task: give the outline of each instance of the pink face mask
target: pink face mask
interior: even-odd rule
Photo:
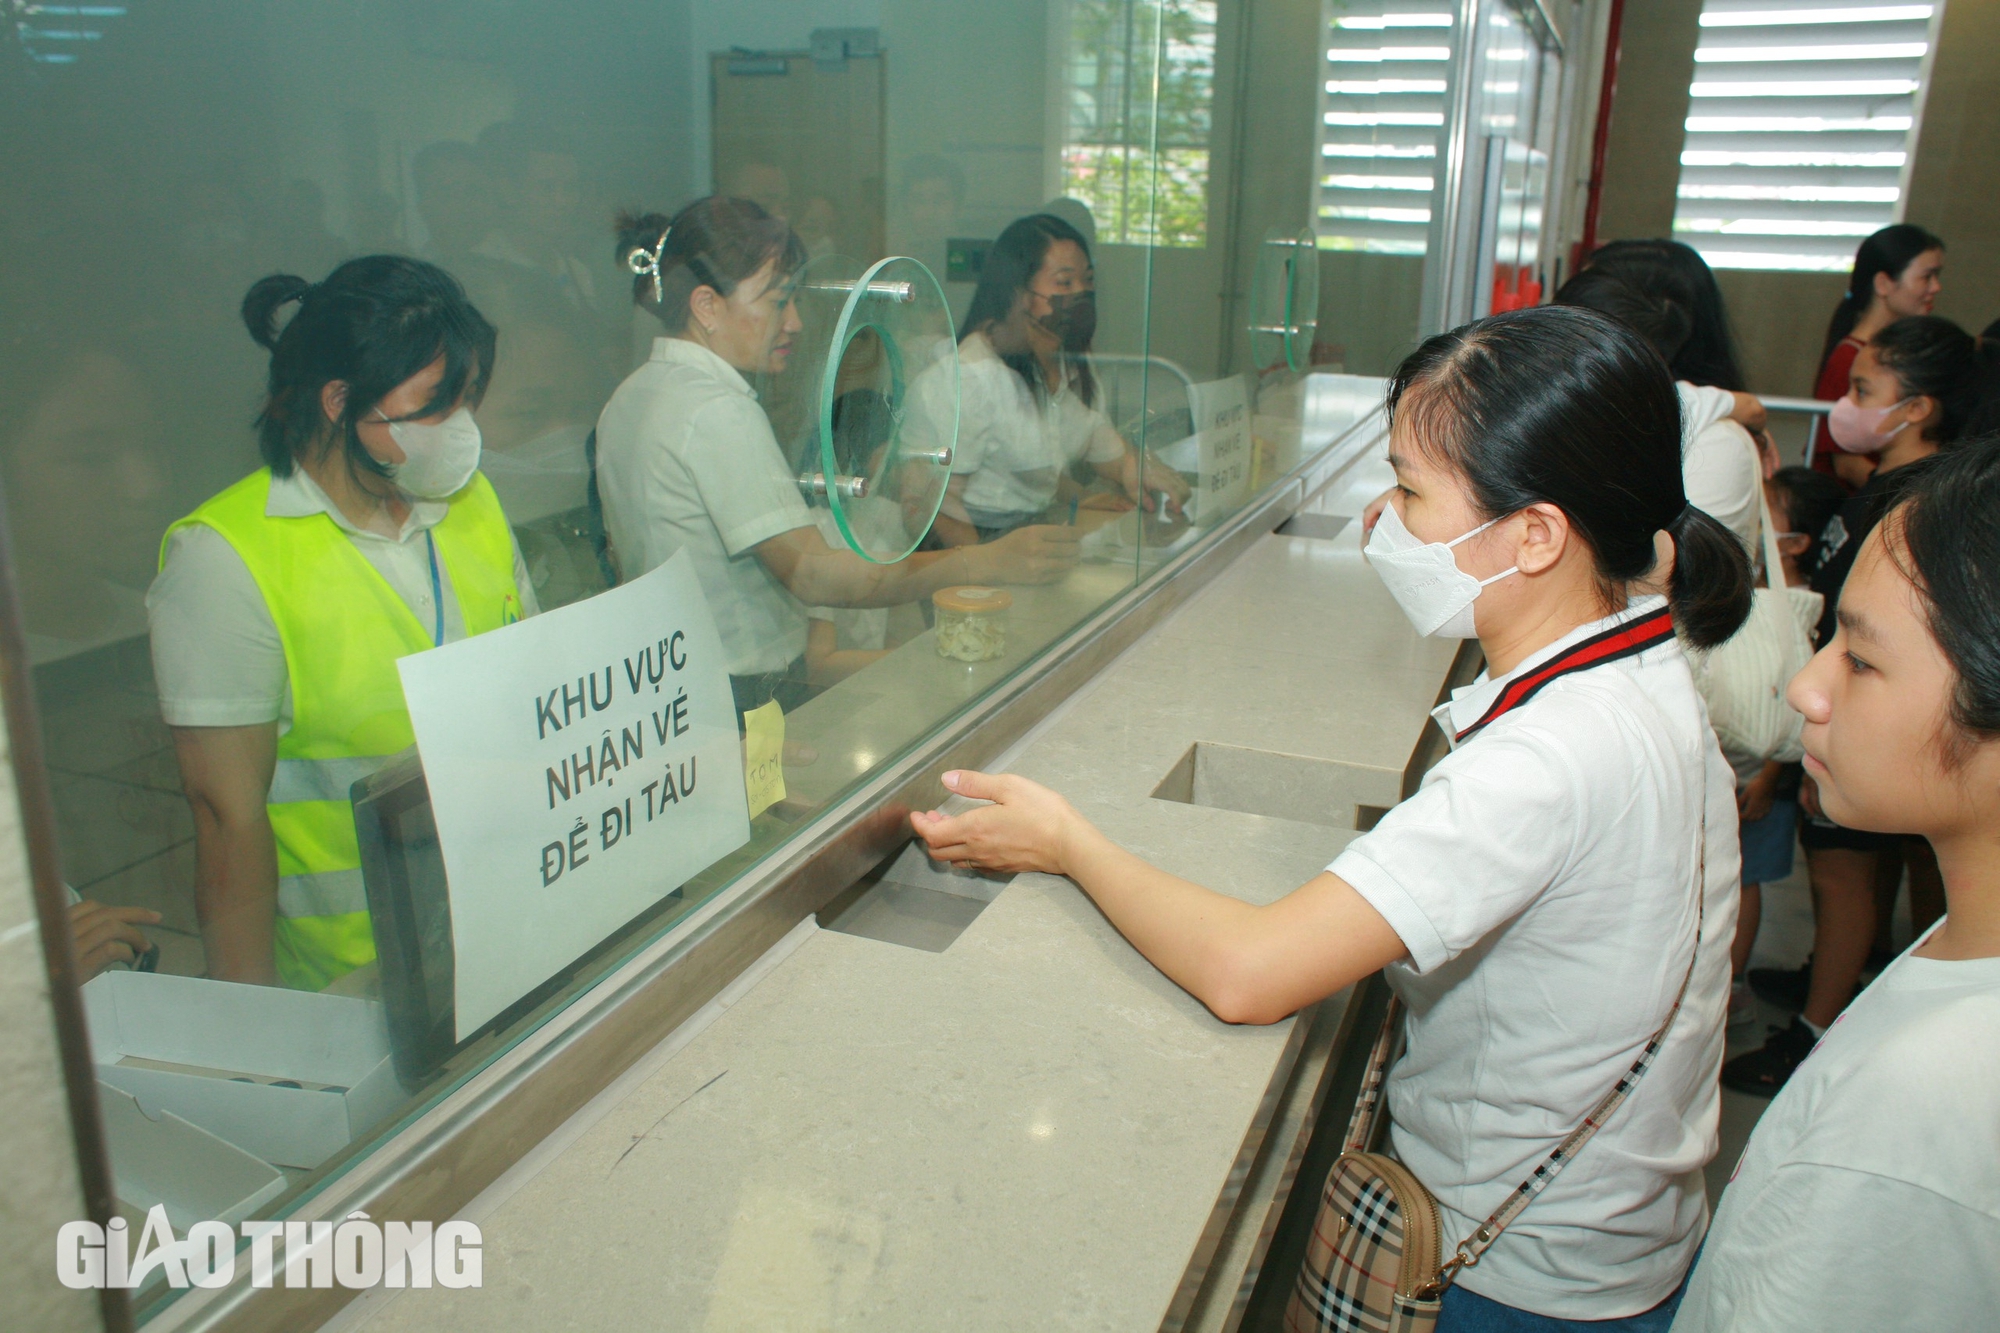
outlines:
[[[1885,429],[1884,422],[1888,415],[1905,404],[1908,399],[1880,408],[1861,408],[1849,392],[1835,403],[1828,417],[1829,432],[1835,444],[1844,452],[1861,455],[1874,455],[1884,450],[1906,423],[1898,423]]]

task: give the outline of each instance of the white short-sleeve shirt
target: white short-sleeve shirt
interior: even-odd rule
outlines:
[[[2000,1325],[2000,1018],[2000,957],[1948,962],[1905,953],[1853,1001],[1763,1114],[1724,1193],[1673,1328],[1676,1333],[1819,1333],[1887,1329],[1970,1330]]]
[[[1672,639],[1641,654],[1561,677],[1469,738],[1433,768],[1420,788],[1329,866],[1385,916],[1410,953],[1386,972],[1409,1009],[1407,1045],[1387,1088],[1396,1153],[1438,1198],[1447,1254],[1500,1204],[1630,1068],[1671,1005],[1695,949],[1697,850],[1705,846],[1700,954],[1681,1012],[1643,1083],[1460,1283],[1493,1300],[1549,1316],[1597,1320],[1644,1312],[1674,1291],[1701,1239],[1707,1212],[1702,1168],[1716,1150],[1718,1091],[1739,873],[1734,787],[1679,644]],[[1480,678],[1436,712],[1448,736],[1472,726],[1507,684],[1586,638],[1661,608],[1664,599],[1646,596],[1618,614],[1577,630],[1498,680]]]
[[[1761,458],[1748,431],[1729,417],[1734,410],[1734,397],[1725,389],[1677,382],[1683,417],[1683,455],[1684,489],[1689,503],[1714,517],[1738,537],[1748,551],[1756,553],[1760,542],[1760,505],[1763,479]]]
[[[816,524],[753,389],[731,365],[709,350],[683,338],[656,338],[651,357],[621,383],[599,416],[597,442],[598,481],[608,529],[627,580],[650,571],[686,548],[719,630],[731,674],[743,675],[782,670],[805,651],[807,619],[804,606],[760,561],[752,548],[774,536]]]
[[[1055,496],[1063,471],[1080,460],[1106,464],[1124,456],[1125,444],[1101,412],[1082,401],[1076,367],[1065,362],[1064,383],[1055,391],[1039,398],[1018,372],[1002,360],[985,333],[974,332],[961,341],[959,431],[952,472],[963,481],[961,518],[984,515],[1021,517],[1042,511]],[[918,381],[917,393],[934,392],[942,377],[930,371]]]
[[[191,525],[172,534],[163,566],[146,595],[154,671],[164,722],[175,727],[245,726],[277,721],[281,735],[291,727],[292,705],[283,642],[263,593],[237,550],[220,533],[204,525]],[[429,531],[445,518],[449,505],[441,501],[415,500],[398,536],[391,537],[359,527],[344,515],[302,468],[285,477],[273,476],[265,513],[273,518],[327,514],[431,633],[442,618],[442,643],[466,638],[463,616],[445,562],[437,562],[442,607],[432,593]],[[538,603],[518,547],[514,549],[514,575],[524,614],[536,614]]]

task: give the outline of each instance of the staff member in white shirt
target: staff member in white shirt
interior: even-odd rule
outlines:
[[[714,196],[693,203],[671,219],[655,214],[619,219],[619,252],[635,273],[634,301],[654,308],[668,335],[655,339],[651,357],[619,386],[600,416],[597,434],[598,481],[609,532],[626,579],[644,574],[685,548],[718,625],[740,711],[776,699],[789,709],[807,696],[807,607],[880,607],[924,599],[940,588],[967,582],[1048,582],[1062,577],[1075,562],[1077,546],[1066,528],[1030,527],[987,549],[917,553],[892,566],[874,564],[824,541],[747,376],[782,371],[800,324],[791,290],[807,255],[788,225],[749,200]]]
[[[2000,840],[2000,602],[2000,446],[1990,441],[1900,470],[1905,496],[1869,534],[1839,596],[1837,632],[1791,684],[1787,697],[1805,716],[1806,763],[1826,814],[1846,828],[1924,836],[1936,852],[1948,911],[1837,1018],[1764,1113],[1723,1196],[1674,1328],[1679,1333],[1833,1333],[1840,1330],[1991,1328],[2000,1309]]]
[[[1143,509],[1178,508],[1191,493],[1181,474],[1157,462],[1147,466],[1096,406],[1096,384],[1088,362],[1096,327],[1095,276],[1087,242],[1070,224],[1048,213],[1020,218],[1002,231],[985,256],[978,285],[960,329],[961,410],[952,479],[936,529],[939,538],[954,545],[989,540],[1033,521],[1056,499],[1065,474],[1086,460],[1097,475]],[[932,372],[919,379],[916,393],[940,392],[944,379]],[[934,411],[919,415],[927,420],[949,420],[949,415]]]
[[[1353,841],[1327,871],[1276,903],[1257,907],[1160,871],[1110,842],[1058,795],[1018,777],[948,772],[952,791],[996,803],[958,815],[916,814],[912,823],[937,858],[996,869],[1067,874],[1141,952],[1226,1022],[1271,1023],[1382,968],[1408,1007],[1407,1050],[1389,1078],[1394,1151],[1439,1200],[1446,1252],[1466,1238],[1629,1071],[1687,980],[1685,998],[1647,1075],[1597,1134],[1445,1295],[1439,1330],[1564,1328],[1577,1319],[1608,1329],[1662,1330],[1707,1221],[1702,1167],[1714,1152],[1737,872],[1734,790],[1673,629],[1706,646],[1730,636],[1748,613],[1751,583],[1740,544],[1686,501],[1680,478],[1678,402],[1665,366],[1635,334],[1591,311],[1554,306],[1503,314],[1430,339],[1403,363],[1389,390],[1391,460],[1399,483],[1368,540],[1368,556],[1420,633],[1480,640],[1489,671],[1436,712],[1454,746],[1414,795]],[[1675,549],[1667,599],[1629,593],[1655,570],[1654,535],[1663,530]]]

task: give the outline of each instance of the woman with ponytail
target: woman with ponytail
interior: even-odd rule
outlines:
[[[287,274],[260,279],[243,299],[242,316],[252,338],[270,353],[266,398],[255,425],[264,465],[169,528],[148,602],[155,676],[196,826],[196,903],[211,977],[318,991],[376,956],[348,795],[351,785],[413,742],[396,663],[400,657],[504,625],[536,610],[507,518],[479,467],[481,436],[472,416],[493,370],[496,334],[450,274],[414,258],[375,256],[348,261],[317,285]]]
[[[953,815],[918,813],[912,823],[936,858],[994,870],[1069,875],[1148,959],[1226,1022],[1272,1023],[1381,969],[1407,1008],[1406,1051],[1387,1083],[1395,1154],[1437,1200],[1445,1253],[1472,1235],[1624,1079],[1630,1096],[1446,1292],[1439,1329],[1665,1329],[1707,1220],[1702,1167],[1713,1154],[1738,867],[1734,789],[1675,632],[1701,647],[1725,641],[1748,615],[1752,583],[1743,546],[1683,493],[1678,394],[1664,362],[1637,334],[1593,311],[1556,305],[1499,315],[1430,339],[1405,361],[1389,386],[1390,460],[1399,482],[1367,539],[1366,554],[1420,634],[1480,640],[1488,671],[1436,712],[1454,745],[1413,794],[1301,889],[1261,906],[1171,876],[1112,843],[1057,794],[1020,777],[956,771],[943,778],[951,793],[991,803]],[[1664,597],[1654,593],[1657,539],[1674,552]]]
[[[1880,229],[1865,239],[1858,248],[1846,291],[1829,322],[1813,397],[1829,401],[1840,399],[1848,392],[1850,371],[1859,352],[1875,334],[1897,319],[1931,314],[1939,291],[1945,244],[1942,239],[1915,224],[1899,223]],[[1850,491],[1858,488],[1872,470],[1865,459],[1846,460],[1826,422],[1818,426],[1813,459],[1814,469],[1840,478]]]

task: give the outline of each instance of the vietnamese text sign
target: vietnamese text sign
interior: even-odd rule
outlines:
[[[399,667],[427,782],[447,876],[455,962],[456,1033],[460,1041],[638,913],[749,838],[746,795],[733,699],[717,630],[684,552],[643,577],[603,594],[478,637],[405,658]]]
[[[1248,496],[1252,464],[1250,418],[1242,376],[1195,385],[1193,396],[1194,424],[1198,440],[1197,522],[1210,525],[1242,504]]]

